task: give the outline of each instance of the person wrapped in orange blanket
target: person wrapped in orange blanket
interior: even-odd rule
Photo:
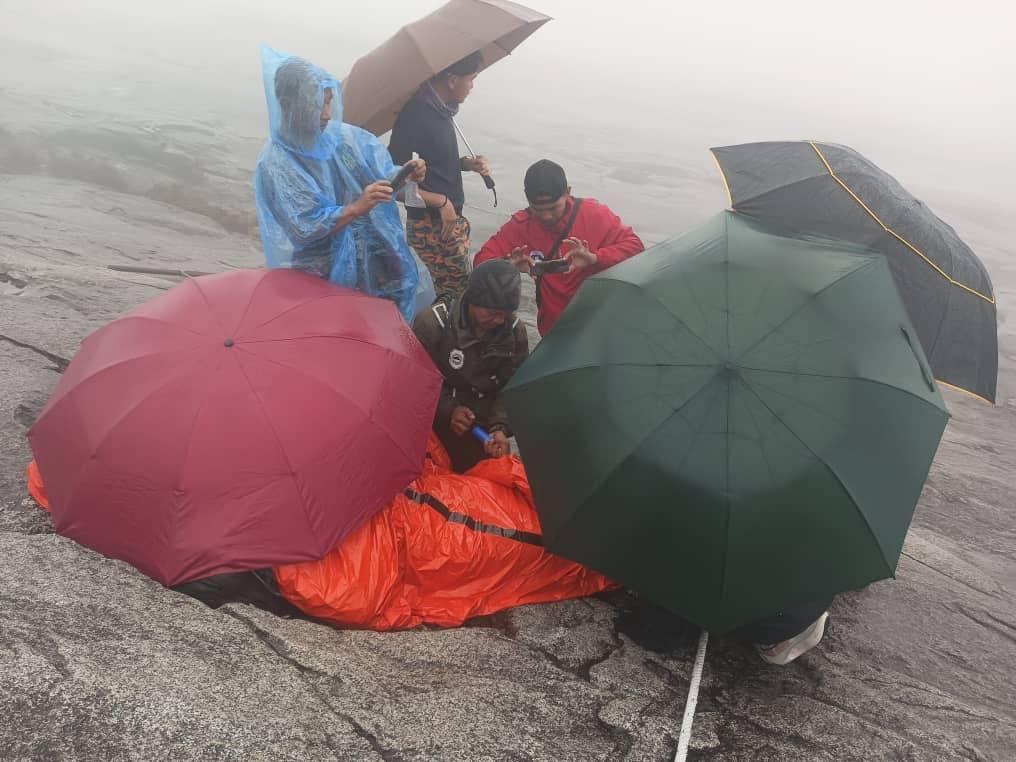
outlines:
[[[602,575],[544,550],[541,543],[539,522],[523,463],[514,456],[483,460],[466,474],[453,473],[449,457],[437,437],[432,433],[423,474],[321,560],[276,567],[274,571],[280,592],[303,613],[344,627],[380,630],[405,629],[424,624],[455,627],[469,619],[519,605],[568,599],[592,594],[617,586]],[[44,486],[34,461],[28,467],[28,489],[38,503],[48,509]]]
[[[448,627],[459,626],[467,619],[524,604],[562,600],[596,593],[616,586],[600,574],[544,550],[540,538],[540,526],[527,477],[520,460],[515,456],[483,460],[465,474],[454,474],[448,455],[435,435],[431,435],[425,472],[387,506],[320,561],[281,566],[275,569],[280,590],[287,599],[307,614],[348,627],[382,630],[410,628],[425,623]]]

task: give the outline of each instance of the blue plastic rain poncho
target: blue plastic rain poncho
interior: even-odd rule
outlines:
[[[431,276],[408,247],[395,201],[376,205],[370,213],[356,218],[338,232],[334,230],[345,206],[358,198],[369,183],[391,178],[397,171],[386,148],[373,134],[342,122],[341,85],[325,71],[300,58],[284,54],[262,46],[262,67],[272,136],[259,157],[255,173],[255,189],[260,232],[268,266],[299,268],[343,285],[394,301],[408,323],[434,300]]]

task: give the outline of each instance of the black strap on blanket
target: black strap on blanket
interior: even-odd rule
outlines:
[[[408,488],[403,491],[406,497],[420,504],[429,506],[445,517],[449,522],[461,524],[474,531],[490,534],[512,540],[543,547],[542,536],[539,534],[482,523],[466,515],[453,511],[431,494],[423,493]]]

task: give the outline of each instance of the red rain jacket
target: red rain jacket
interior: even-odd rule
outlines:
[[[547,333],[579,289],[585,279],[614,265],[644,250],[644,244],[631,228],[623,224],[619,217],[606,206],[591,198],[584,198],[569,236],[588,241],[590,250],[598,255],[597,265],[570,273],[550,274],[543,277],[540,288],[542,300],[538,313],[538,329],[542,337]],[[525,210],[519,211],[493,236],[489,239],[475,256],[474,265],[493,259],[507,257],[514,248],[525,245],[547,254],[565,227],[570,216],[574,199],[569,199],[565,212],[560,221],[552,228],[545,227]],[[563,243],[555,257],[561,257],[568,247]]]

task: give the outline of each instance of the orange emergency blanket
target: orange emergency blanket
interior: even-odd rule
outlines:
[[[546,551],[540,543],[540,525],[523,465],[515,456],[482,461],[465,475],[452,473],[448,457],[439,441],[432,435],[424,474],[405,491],[321,560],[276,567],[276,578],[284,596],[305,613],[347,627],[381,630],[408,628],[426,623],[449,627],[461,625],[466,619],[520,605],[579,597],[614,587],[604,576]]]
[[[50,511],[50,506],[43,482],[35,460],[33,459],[29,464],[26,470],[27,480],[27,486],[29,493],[36,503],[46,511]]]
[[[275,573],[281,593],[304,613],[345,627],[381,630],[410,628],[425,623],[448,627],[461,625],[465,620],[519,605],[562,600],[596,593],[617,586],[602,575],[546,551],[541,545],[539,520],[522,462],[516,456],[483,461],[463,475],[452,472],[447,452],[432,433],[422,476],[321,560],[275,567]],[[42,508],[51,509],[34,459],[27,468],[28,492]]]

